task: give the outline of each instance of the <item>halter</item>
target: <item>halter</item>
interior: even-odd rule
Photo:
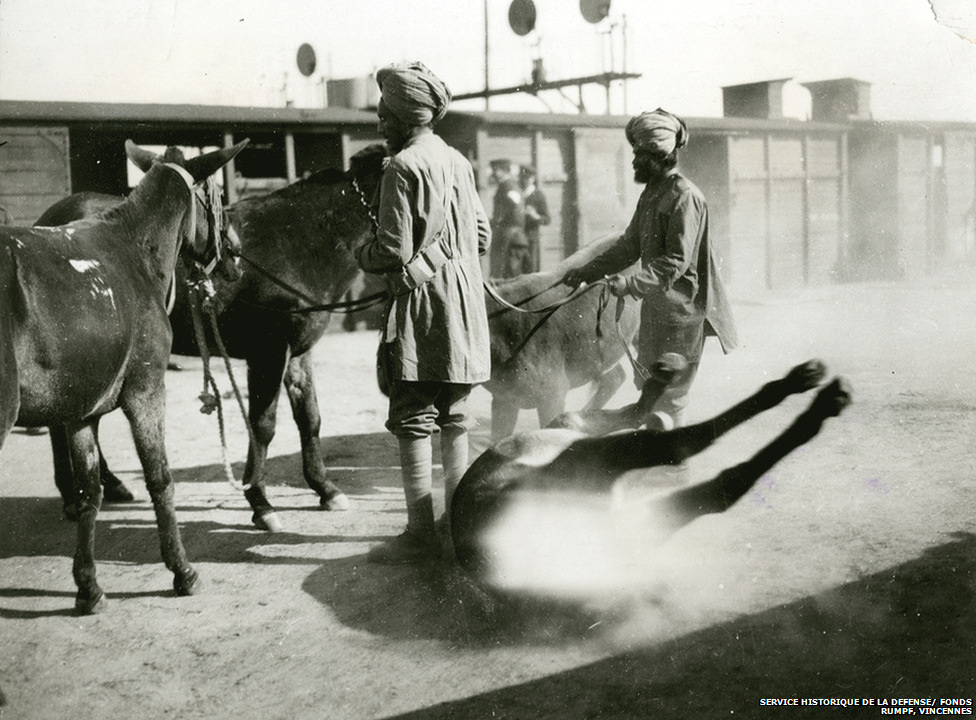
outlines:
[[[175,171],[186,184],[189,192],[190,200],[190,227],[192,232],[195,232],[196,226],[196,204],[194,196],[194,187],[196,182],[190,173],[183,167],[174,163],[163,163],[163,165]],[[171,313],[175,304],[176,296],[176,274],[174,269],[170,285],[167,291],[166,304],[166,312],[168,316]],[[181,236],[177,250],[177,257],[182,240]]]

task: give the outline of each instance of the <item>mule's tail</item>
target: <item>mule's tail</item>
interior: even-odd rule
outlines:
[[[19,377],[16,350],[20,328],[26,313],[26,301],[19,282],[16,257],[10,247],[6,245],[0,253],[0,447],[1,447],[17,419],[20,410]]]

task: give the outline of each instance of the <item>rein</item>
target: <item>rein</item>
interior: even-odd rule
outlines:
[[[384,291],[361,297],[354,300],[329,303],[317,303],[315,299],[272,273],[239,251],[233,254],[280,288],[307,304],[306,307],[291,309],[272,308],[251,303],[241,302],[267,311],[297,315],[321,312],[353,313],[380,304],[389,298],[389,293]],[[357,198],[366,210],[374,228],[378,226],[378,220],[356,178],[352,177],[350,181],[356,193]]]
[[[606,279],[601,279],[582,288],[576,288],[568,296],[541,308],[528,309],[511,303],[501,296],[490,282],[485,281],[484,286],[489,295],[497,302],[505,308],[512,311],[529,314],[551,313],[559,308],[577,299],[597,286],[606,284]],[[561,280],[544,289],[535,296],[526,298],[518,302],[524,303],[534,299],[543,293],[561,285]]]

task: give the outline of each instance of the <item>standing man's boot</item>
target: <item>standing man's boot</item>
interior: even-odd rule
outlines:
[[[468,467],[468,454],[469,450],[467,430],[463,428],[451,427],[442,428],[440,436],[442,461],[444,480],[444,498],[445,510],[443,515],[437,520],[437,533],[440,539],[443,555],[448,558],[453,558],[453,545],[451,537],[450,521],[451,505],[454,493],[460,481]]]
[[[410,564],[421,564],[439,559],[440,555],[439,543],[435,532],[431,486],[431,439],[427,436],[399,438],[402,477],[407,510],[407,529],[393,540],[377,545],[370,549],[367,558],[370,562],[389,565]]]

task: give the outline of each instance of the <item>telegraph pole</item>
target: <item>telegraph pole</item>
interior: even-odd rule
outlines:
[[[484,52],[485,59],[484,66],[484,84],[485,90],[484,94],[485,104],[485,111],[489,110],[490,101],[489,62],[489,13],[488,6],[489,0],[484,0],[484,33],[485,37]]]

